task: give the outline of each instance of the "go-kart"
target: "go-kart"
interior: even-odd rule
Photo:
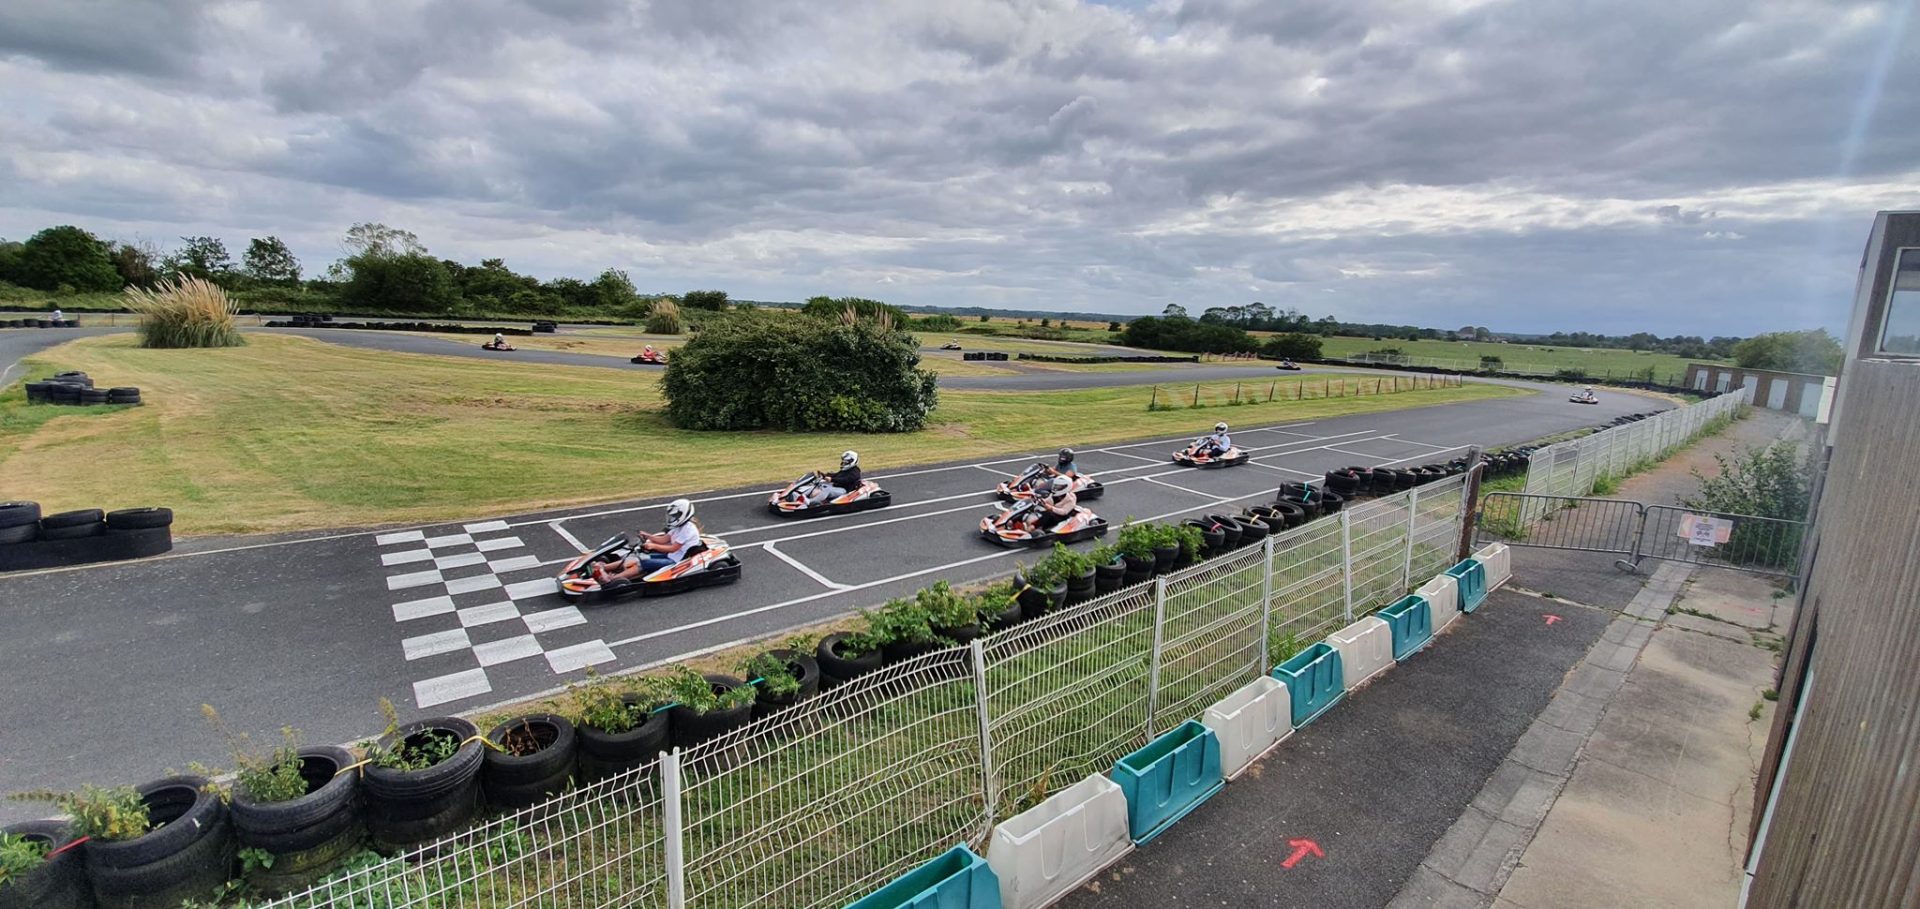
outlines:
[[[1026,518],[1029,513],[1041,507],[1042,500],[1030,499],[1012,506],[996,505],[998,512],[983,518],[980,524],[980,536],[1003,546],[1046,546],[1055,542],[1073,543],[1105,535],[1109,523],[1084,507],[1077,507],[1072,514],[1048,531],[1027,523]]]
[[[1276,369],[1292,371],[1298,371],[1302,368],[1296,364],[1289,359],[1283,360],[1280,364],[1276,365]]]
[[[719,538],[703,535],[700,543],[679,562],[636,579],[612,580],[604,586],[592,578],[591,567],[595,563],[618,565],[630,554],[641,554],[642,537],[630,533],[612,537],[598,548],[571,560],[556,578],[557,591],[568,600],[598,599],[608,600],[632,596],[654,596],[672,594],[701,587],[728,584],[739,580],[742,564],[729,550],[728,544]]]
[[[770,511],[781,516],[798,517],[848,513],[867,509],[885,507],[891,504],[891,494],[869,480],[862,483],[859,487],[840,496],[817,504],[810,503],[810,494],[830,478],[818,472],[811,472],[802,476],[769,498],[767,506]]]
[[[642,353],[635,356],[630,359],[630,363],[645,365],[666,365],[667,361],[666,355],[658,351],[654,351],[650,354],[643,351]]]
[[[1032,497],[1034,488],[1037,484],[1050,482],[1053,473],[1048,464],[1036,463],[1014,479],[997,484],[997,494],[1002,500],[1011,502],[1024,501]],[[1088,500],[1099,498],[1104,492],[1104,485],[1084,474],[1080,474],[1075,479],[1072,489],[1078,500]]]
[[[503,342],[497,344],[492,341],[488,341],[481,344],[482,350],[507,352],[516,350],[518,349],[509,343]]]
[[[1569,398],[1569,402],[1580,404],[1593,404],[1597,405],[1599,402],[1597,395],[1590,393],[1582,392],[1573,394]]]
[[[1200,468],[1215,468],[1236,466],[1250,461],[1250,452],[1235,446],[1223,453],[1215,454],[1202,449],[1203,440],[1197,440],[1186,449],[1170,456],[1173,462],[1179,465]]]
[[[940,348],[942,350],[961,350],[962,348],[958,341],[949,341]]]

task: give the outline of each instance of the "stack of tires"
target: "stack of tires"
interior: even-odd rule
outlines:
[[[479,787],[484,749],[475,726],[465,719],[445,717],[425,719],[404,725],[381,739],[378,748],[390,752],[402,749],[417,753],[441,744],[456,743],[452,755],[427,766],[414,769],[372,763],[366,766],[362,784],[368,833],[375,847],[390,854],[438,840],[468,827],[479,806]]]
[[[482,772],[482,790],[489,805],[501,811],[517,811],[548,800],[571,787],[576,771],[576,729],[570,721],[557,715],[541,714],[516,718],[496,726],[486,737],[494,745],[485,751]]]
[[[231,812],[240,848],[264,851],[274,859],[269,866],[249,868],[248,882],[272,896],[302,889],[324,877],[340,860],[359,847],[364,832],[359,800],[359,779],[352,754],[337,746],[314,746],[299,749],[300,775],[306,783],[306,794],[281,802],[258,801],[242,784],[236,783],[232,790]]]
[[[78,405],[120,404],[125,406],[142,404],[140,388],[135,387],[95,388],[92,379],[82,372],[73,371],[60,373],[44,381],[26,383],[27,403]]]
[[[166,508],[136,508],[104,512],[99,509],[86,509],[42,515],[40,506],[32,501],[0,502],[0,571],[39,568],[143,557],[170,551],[172,512]]]
[[[44,846],[49,856],[38,868],[12,876],[0,887],[0,909],[84,909],[93,905],[83,865],[82,845],[77,846],[67,822],[58,820],[35,820],[6,825],[0,831]]]
[[[115,841],[93,840],[84,845],[86,875],[97,905],[103,909],[171,909],[191,898],[201,898],[223,887],[231,878],[237,849],[227,805],[203,776],[173,776],[137,787],[154,826],[147,832],[131,839]]]

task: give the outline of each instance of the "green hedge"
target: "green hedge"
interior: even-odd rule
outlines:
[[[917,341],[910,335],[866,321],[846,325],[824,319],[782,319],[756,313],[745,313],[709,323],[673,356],[662,383],[669,419],[679,427],[697,430],[751,430],[901,432],[922,429],[937,400],[935,374],[918,368]]]

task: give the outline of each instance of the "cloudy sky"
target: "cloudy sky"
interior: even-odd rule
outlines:
[[[170,245],[182,234],[216,234],[238,251],[250,236],[278,234],[318,273],[351,223],[373,219],[415,231],[435,254],[471,262],[488,255],[544,277],[623,267],[648,291],[713,286],[758,300],[852,293],[902,303],[1134,313],[1259,301],[1347,319],[1506,329],[1726,334],[1843,323],[1872,211],[1920,207],[1920,19],[1911,0],[1874,3],[1809,0],[1147,0],[1101,4],[1063,0],[635,0],[204,2],[193,0],[7,0],[0,14],[0,236],[18,239],[55,222]]]

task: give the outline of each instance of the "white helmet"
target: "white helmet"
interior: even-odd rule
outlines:
[[[858,465],[858,453],[852,450],[846,450],[841,457],[841,465],[842,469],[851,468]]]
[[[1066,494],[1071,488],[1072,482],[1069,478],[1063,475],[1058,475],[1052,478],[1050,486],[1051,490],[1051,495],[1057,497]]]
[[[654,349],[650,344],[643,347],[644,352],[652,352]]]
[[[1227,432],[1229,427],[1226,422],[1222,421],[1217,423],[1214,428],[1214,431],[1222,433]]]
[[[667,506],[666,513],[667,522],[666,527],[670,531],[685,524],[693,518],[695,510],[694,504],[685,499],[676,499]]]

